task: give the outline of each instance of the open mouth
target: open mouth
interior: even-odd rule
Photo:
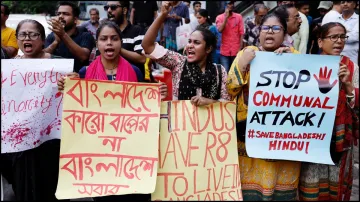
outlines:
[[[274,42],[274,38],[271,36],[267,36],[265,39],[265,43],[270,44],[268,43],[273,43]]]
[[[187,53],[188,58],[191,58],[195,56],[195,51],[191,50],[188,50]]]
[[[115,17],[115,16],[109,13],[108,14],[108,18],[109,20],[113,20]]]
[[[24,43],[24,52],[31,52],[32,50],[32,44],[30,43]]]
[[[110,57],[114,56],[115,52],[115,49],[111,48],[106,48],[105,50],[105,54],[109,57]]]
[[[337,52],[341,52],[342,50],[342,48],[340,47],[334,47],[333,50]]]

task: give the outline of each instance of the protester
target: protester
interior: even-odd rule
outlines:
[[[216,27],[217,26],[212,25],[208,13],[208,11],[204,9],[200,9],[197,14],[197,19],[200,27],[207,29],[208,29],[216,36],[217,40],[216,50],[213,51],[212,56],[212,62],[218,64],[219,64],[220,49],[221,43],[220,38],[221,40],[221,35],[218,31]]]
[[[287,19],[287,33],[285,36],[285,38],[283,44],[286,46],[290,47],[294,47],[294,40],[291,36],[298,32],[302,23],[302,20],[299,13],[293,4],[285,4],[276,8],[274,12],[276,13],[276,15],[280,16],[284,19]]]
[[[313,20],[313,22],[310,28],[311,32],[309,33],[311,33],[309,37],[309,49],[308,53],[311,54],[319,54],[320,51],[318,46],[317,39],[318,31],[320,28],[324,17],[329,11],[332,6],[333,3],[330,1],[320,1],[318,8],[318,10],[320,15],[321,16]]]
[[[358,139],[358,121],[354,122],[356,116],[353,110],[354,106],[358,107],[359,103],[358,99],[359,97],[358,91],[359,83],[359,67],[346,56],[342,56],[341,62],[339,64],[339,82],[340,88],[336,112],[335,123],[330,148],[330,154],[335,165],[328,165],[303,162],[301,170],[300,187],[300,201],[350,201],[353,178],[353,169],[354,165],[353,152],[354,145]],[[345,27],[341,23],[331,22],[322,26],[320,30],[318,41],[319,46],[322,50],[322,55],[339,55],[344,47],[347,39]]]
[[[89,60],[90,54],[95,45],[94,39],[90,33],[81,29],[76,26],[79,16],[80,12],[79,8],[74,3],[70,2],[60,2],[58,8],[56,17],[47,22],[49,23],[51,32],[47,37],[45,43],[45,52],[63,57],[64,58],[74,59],[74,72],[79,72],[80,68],[89,64]]]
[[[220,50],[220,61],[221,65],[225,67],[226,71],[229,71],[230,66],[235,58],[235,57],[238,52],[242,47],[242,43],[244,34],[244,23],[241,15],[233,12],[234,8],[234,1],[230,1],[227,5],[225,12],[216,17],[216,25],[220,33],[222,33],[222,42]]]
[[[120,28],[123,42],[122,43],[121,53],[124,58],[132,64],[138,67],[141,71],[144,76],[145,72],[145,68],[144,65],[146,61],[146,57],[141,54],[142,50],[143,50],[141,46],[142,39],[144,35],[144,30],[140,26],[136,25],[132,25],[128,19],[128,13],[130,5],[130,1],[109,1],[104,8],[108,13],[108,20],[115,22]],[[97,55],[101,54],[98,51]]]
[[[165,42],[165,48],[173,51],[177,51],[176,34],[176,29],[182,22],[184,18],[184,20],[186,24],[190,23],[189,10],[189,8],[181,1],[170,1],[171,4],[173,8],[167,17],[166,21],[164,23],[164,27],[163,32],[160,40]]]
[[[83,67],[78,74],[69,76],[67,77],[74,78],[79,77],[84,79],[101,80],[121,81],[134,82],[138,82],[142,77],[141,72],[134,66],[133,66],[121,56],[122,44],[121,31],[117,25],[114,22],[109,21],[101,23],[96,34],[98,48],[100,52],[100,56],[88,66]],[[96,201],[145,201],[150,200],[150,194],[129,194],[127,195],[117,195],[93,198]],[[161,98],[164,99],[167,95],[167,87],[163,83],[160,87]],[[65,78],[63,76],[58,82],[58,88],[60,92],[64,89]]]
[[[96,37],[96,33],[97,29],[98,28],[100,23],[99,22],[100,17],[99,16],[99,10],[96,8],[92,8],[89,10],[90,20],[84,22],[79,26],[86,28],[92,35],[95,41]]]
[[[197,106],[207,105],[219,101],[223,101],[230,100],[225,86],[227,75],[224,66],[212,64],[211,53],[216,47],[216,37],[208,29],[198,28],[191,34],[189,41],[185,49],[186,57],[176,52],[166,49],[155,42],[157,33],[171,11],[170,2],[163,2],[160,15],[151,26],[146,34],[142,43],[145,53],[149,55],[155,62],[171,70],[173,78],[173,100],[191,100],[191,103]]]
[[[152,23],[157,16],[158,7],[156,1],[134,1],[133,5],[131,10],[130,19],[131,24],[141,26],[144,31],[145,29],[145,32]]]
[[[359,63],[358,59],[359,45],[359,15],[355,13],[355,8],[357,7],[358,1],[344,1],[342,2],[343,10],[342,16],[341,20],[342,24],[346,27],[348,39],[345,43],[345,46],[343,50],[342,55],[344,55],[350,58],[353,62],[357,64]]]
[[[295,4],[295,6],[298,10],[301,13],[305,15],[308,21],[308,24],[311,25],[312,23],[313,18],[309,15],[310,11],[310,2],[308,1],[295,1],[294,6]]]
[[[245,143],[246,123],[248,104],[250,71],[251,65],[249,65],[256,55],[256,51],[274,52],[280,55],[282,52],[293,53],[299,53],[292,48],[282,45],[287,32],[287,23],[285,19],[275,13],[272,13],[265,16],[260,23],[260,44],[259,48],[252,46],[245,47],[237,56],[232,65],[228,75],[227,88],[232,100],[237,98],[237,127],[238,147],[241,182],[243,200],[264,201],[274,200],[275,201],[295,201],[296,197],[300,173],[301,163],[297,162],[278,160],[268,160],[252,158],[248,157],[246,153]],[[281,60],[281,55],[278,59]]]
[[[89,10],[90,20],[84,22],[79,26],[84,28],[91,33],[95,41],[96,37],[96,31],[100,23],[99,20],[100,19],[99,14],[99,10],[96,8],[92,8]],[[89,63],[90,63],[95,59],[96,55],[96,47],[94,47],[91,52],[89,59]]]
[[[343,9],[341,1],[333,1],[332,4],[332,10],[325,14],[325,15],[322,20],[321,25],[328,24],[326,23],[333,22],[341,22],[341,16]]]
[[[6,22],[10,14],[10,10],[8,6],[2,3],[1,4],[1,46],[2,50],[6,56],[8,58],[12,58],[17,55],[18,49],[19,49],[16,41],[15,30],[11,28],[6,26]]]
[[[45,142],[36,148],[20,152],[11,153],[11,169],[12,187],[17,201],[35,201],[39,200],[50,201],[56,201],[55,193],[57,185],[59,169],[60,141],[59,139],[53,139]],[[37,21],[28,19],[20,22],[16,29],[17,42],[20,49],[24,54],[23,56],[17,56],[18,59],[42,59],[59,58],[43,51],[43,47],[45,43],[45,28]]]
[[[258,41],[259,35],[259,26],[262,19],[268,12],[268,8],[263,4],[255,4],[254,7],[254,16],[250,17],[245,20],[245,30],[243,42],[244,42],[244,47],[249,46],[258,46],[259,44],[259,39]]]
[[[294,48],[303,54],[306,54],[307,50],[309,35],[309,23],[307,17],[304,13],[300,12],[300,8],[302,8],[306,13],[308,9],[304,9],[304,7],[309,7],[308,2],[302,1],[296,1],[295,5],[301,18],[301,22],[302,21],[300,26],[299,31],[292,35],[291,36],[294,40]]]
[[[192,13],[190,13],[190,25],[193,31],[194,29],[195,31],[196,27],[200,24],[199,23],[197,19],[197,15],[199,11],[201,8],[201,2],[197,1],[196,0],[193,4],[193,8],[194,12]]]

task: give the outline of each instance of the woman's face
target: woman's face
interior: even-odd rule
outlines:
[[[212,51],[210,50],[206,50],[206,42],[204,41],[202,33],[199,31],[194,31],[190,36],[188,43],[186,47],[187,61],[190,63],[199,62],[205,58],[207,57],[207,55]]]
[[[269,17],[263,24],[264,28],[267,26],[274,27],[271,29],[262,29],[261,27],[259,39],[261,46],[267,51],[273,51],[279,48],[282,43],[283,43],[284,39],[284,31],[283,27],[279,21],[276,17]],[[278,28],[280,27],[280,31],[279,29],[275,29],[275,27]]]
[[[38,54],[42,52],[44,44],[44,42],[41,38],[41,35],[37,28],[35,24],[28,22],[27,22],[23,24],[22,25],[19,29],[17,37],[17,42],[20,49],[24,54],[25,56],[30,57],[34,57],[38,55]]]
[[[322,49],[323,53],[323,54],[330,55],[340,55],[344,47],[345,43],[345,41],[340,38],[347,36],[346,35],[345,30],[340,26],[336,26],[329,29],[328,32],[323,39],[318,39],[318,44],[321,49]],[[332,41],[331,38],[336,38],[336,36],[338,37],[336,41]]]
[[[198,13],[197,12],[196,16],[199,24],[201,25],[205,23],[206,22],[206,18],[202,16]]]
[[[97,42],[97,46],[100,52],[101,56],[108,60],[112,60],[116,58],[120,55],[121,45],[121,41],[120,37],[114,28],[113,28],[106,26],[100,31]]]

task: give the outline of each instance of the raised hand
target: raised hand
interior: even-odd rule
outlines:
[[[325,67],[324,72],[322,67],[321,66],[319,73],[319,77],[315,74],[313,75],[316,80],[317,80],[319,87],[320,92],[324,94],[326,94],[337,84],[338,80],[335,80],[330,86],[330,79],[332,71],[332,68],[328,73],[328,70],[326,66]]]
[[[344,83],[348,82],[348,79],[350,75],[350,72],[346,65],[342,63],[340,63],[340,67],[338,75],[339,77],[340,82]]]
[[[162,1],[161,12],[165,14],[166,14],[170,13],[171,9],[172,9],[172,7],[169,1]]]
[[[64,25],[58,17],[56,18],[54,18],[49,21],[48,22],[49,26],[50,25],[49,29],[56,35],[55,38],[55,40],[59,41],[61,37],[62,37],[66,34],[65,33]],[[57,35],[57,39],[56,37]]]

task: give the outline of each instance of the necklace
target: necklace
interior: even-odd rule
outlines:
[[[115,68],[117,68],[117,65],[116,65],[111,69],[104,68],[110,71],[111,79],[113,82],[116,78],[116,76],[115,76],[113,71],[114,71]]]

